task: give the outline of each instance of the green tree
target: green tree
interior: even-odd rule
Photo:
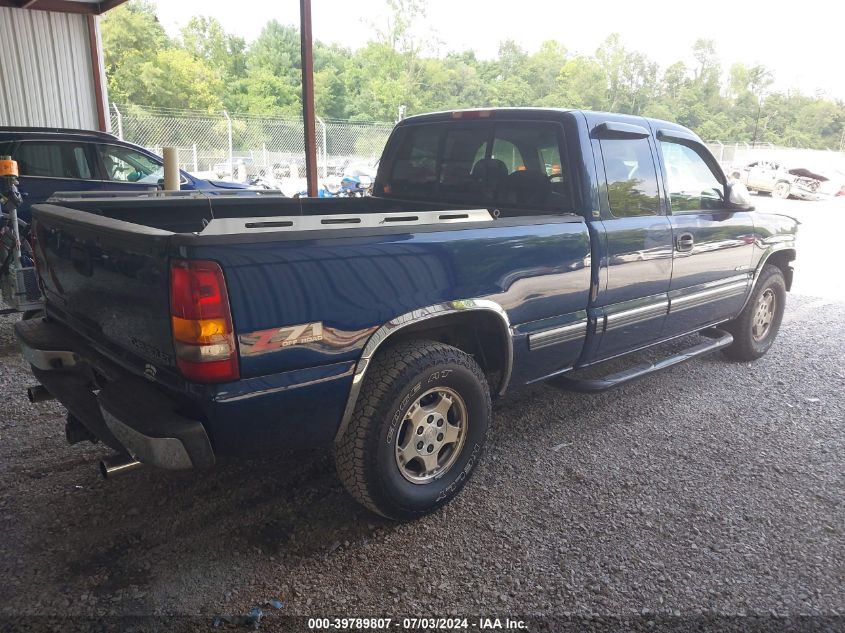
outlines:
[[[537,52],[530,56],[525,62],[523,71],[526,80],[531,89],[530,105],[541,105],[546,103],[546,99],[555,92],[559,75],[567,60],[567,49],[557,41],[544,41]]]
[[[640,114],[643,108],[652,100],[656,93],[657,77],[657,65],[640,53],[629,51],[625,48],[617,34],[612,34],[605,41],[596,53],[596,59],[605,77],[607,94],[605,102],[608,110],[636,114]]]
[[[266,24],[259,36],[248,50],[246,78],[233,85],[238,94],[231,100],[241,110],[252,114],[273,115],[294,115],[301,112],[301,79],[300,40],[298,32],[294,27],[272,20]]]
[[[177,48],[169,48],[158,51],[152,59],[141,64],[139,68],[139,90],[132,102],[166,108],[209,110],[219,110],[223,108],[222,98],[223,85],[216,73],[183,49]]]
[[[234,79],[246,72],[246,44],[243,38],[237,37],[227,33],[221,23],[214,18],[203,16],[193,16],[181,30],[182,41],[185,49],[195,58],[201,60],[210,68],[219,73],[221,79],[226,80]]]
[[[606,83],[607,81],[604,70],[594,58],[580,56],[569,59],[561,69],[557,79],[557,88],[552,102],[543,105],[555,105],[573,108],[581,108],[595,110],[608,110]]]
[[[617,34],[610,35],[593,55],[573,55],[558,41],[543,41],[536,51],[526,50],[513,40],[502,41],[494,59],[479,59],[472,51],[439,53],[436,34],[419,28],[426,13],[424,0],[387,0],[391,12],[383,24],[373,25],[373,39],[356,51],[318,41],[314,43],[315,99],[317,114],[329,118],[348,118],[358,121],[392,121],[404,105],[408,114],[443,109],[492,106],[546,106],[618,111],[677,121],[707,139],[746,141],[756,140],[781,144],[839,149],[845,127],[845,102],[791,92],[772,92],[773,73],[761,65],[734,64],[725,78],[712,40],[696,40],[690,49],[695,63],[677,62],[662,70],[643,53],[628,49]],[[150,107],[221,109],[270,116],[297,116],[301,114],[300,38],[297,28],[271,20],[251,44],[227,32],[219,21],[201,15],[190,19],[174,42],[155,18],[155,6],[145,0],[134,0],[108,13],[101,24],[110,99]]]
[[[130,2],[107,13],[101,24],[101,30],[104,53],[104,66],[107,79],[109,98],[113,101],[143,103],[139,100],[144,92],[139,75],[140,66],[155,58],[159,51],[172,47],[172,43],[155,15],[155,5],[142,0],[131,0]]]

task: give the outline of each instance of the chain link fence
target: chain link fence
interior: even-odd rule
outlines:
[[[110,108],[111,131],[120,138],[144,147],[159,154],[165,145],[177,148],[180,169],[202,176],[244,181],[257,176],[276,181],[304,178],[304,126],[301,118],[282,118],[260,117],[235,113],[143,108],[138,106],[112,104]],[[386,122],[369,123],[318,119],[317,126],[318,175],[324,179],[341,175],[351,165],[360,164],[374,166],[394,125]]]
[[[176,147],[180,168],[201,177],[244,181],[258,176],[277,188],[303,189],[305,170],[303,121],[300,117],[284,118],[262,117],[235,113],[145,108],[137,106],[112,104],[110,108],[111,130],[122,139],[142,146],[160,155],[164,146]],[[387,122],[370,123],[322,119],[317,117],[318,176],[324,181],[341,176],[352,166],[374,166],[394,125]],[[836,173],[845,173],[845,154],[840,152],[779,147],[768,143],[724,142],[716,140],[705,143],[725,170],[743,166],[760,159],[775,159],[798,166],[827,166]]]

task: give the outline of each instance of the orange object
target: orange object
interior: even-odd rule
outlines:
[[[17,162],[8,157],[2,157],[0,160],[0,177],[19,177],[18,165]]]

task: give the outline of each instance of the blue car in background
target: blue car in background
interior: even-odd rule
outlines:
[[[55,191],[116,191],[141,192],[159,187],[163,179],[163,159],[142,147],[123,141],[105,132],[68,129],[13,127],[0,127],[0,156],[8,155],[17,161],[20,173],[20,189],[26,196],[18,212],[22,220],[29,222],[31,205],[46,201]],[[244,184],[231,182],[199,179],[181,170],[181,190],[219,190],[248,189]]]

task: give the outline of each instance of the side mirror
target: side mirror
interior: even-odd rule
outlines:
[[[749,191],[743,183],[738,181],[727,182],[726,189],[726,196],[729,208],[738,210],[751,211],[754,209]]]

